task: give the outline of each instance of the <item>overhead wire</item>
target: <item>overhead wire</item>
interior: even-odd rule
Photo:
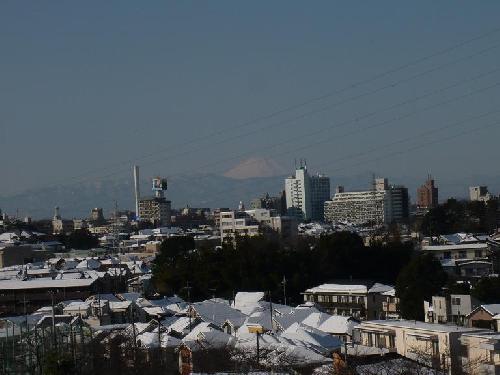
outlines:
[[[409,62],[387,70],[367,79],[361,80],[333,91],[312,98],[304,101],[255,118],[251,120],[232,127],[226,127],[206,135],[194,138],[185,142],[180,142],[158,151],[144,155],[139,158],[130,159],[113,164],[113,166],[127,164],[148,158],[166,150],[170,150],[208,139],[223,134],[234,129],[245,128],[251,125],[277,116],[283,113],[291,111],[344,92],[349,90],[377,80],[423,62],[450,52],[471,43],[488,37],[499,32],[500,28],[497,28],[448,47]],[[372,95],[380,91],[422,76],[443,68],[485,53],[499,47],[495,45],[475,53],[450,62],[411,77],[406,80],[394,83],[372,91],[368,93],[361,94],[341,102],[333,104],[333,106],[341,105],[368,95]],[[300,119],[308,116],[312,114],[321,112],[333,107],[331,105],[314,111],[310,111],[295,117],[276,124],[276,126]],[[69,179],[70,180],[76,179],[96,172],[92,170]],[[190,151],[185,151],[176,156],[171,154],[170,158],[187,155]],[[230,138],[223,142],[230,141],[237,138]],[[267,127],[261,127],[258,131],[265,129]]]

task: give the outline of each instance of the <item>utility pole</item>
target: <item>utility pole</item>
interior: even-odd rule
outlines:
[[[259,338],[259,334],[260,336],[259,332],[256,332],[256,342],[257,358],[257,365],[259,365],[260,359],[260,353]]]
[[[284,274],[282,282],[283,290],[283,297],[284,303],[282,304],[286,305],[286,285],[287,281],[285,276]]]
[[[162,357],[161,334],[161,325],[160,318],[158,315],[157,321],[158,327],[158,331],[159,349],[159,358],[160,366],[162,363]]]
[[[53,349],[57,349],[56,331],[55,324],[55,318],[54,299],[54,292],[52,289],[49,293],[51,294],[51,298],[52,318],[52,337]]]
[[[188,302],[189,306],[188,310],[189,322],[189,330],[191,333],[192,329],[192,325],[191,308],[191,304],[190,291],[192,287],[190,286],[189,285],[189,281],[186,282],[186,287],[183,288],[187,290],[188,298]]]
[[[272,332],[274,332],[273,315],[273,311],[272,298],[271,293],[272,292],[268,291],[269,296],[270,310],[270,316],[271,328]]]

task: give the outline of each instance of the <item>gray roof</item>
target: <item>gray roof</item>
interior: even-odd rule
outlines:
[[[248,316],[224,303],[215,302],[211,300],[201,302],[192,304],[192,307],[200,317],[203,320],[207,322],[212,322],[219,326],[223,326],[224,322],[229,321],[237,327],[241,326]]]
[[[366,325],[374,324],[386,326],[388,328],[392,327],[409,328],[413,328],[421,330],[433,331],[442,332],[473,332],[484,331],[484,329],[470,328],[463,327],[452,325],[439,324],[431,323],[427,323],[418,321],[408,320],[372,320],[363,322],[357,327],[362,327]]]

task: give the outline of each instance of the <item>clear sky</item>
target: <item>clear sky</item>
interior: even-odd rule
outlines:
[[[54,184],[75,183],[83,177],[88,180],[130,175],[130,164],[139,163],[144,174],[222,173],[240,160],[259,156],[273,159],[291,170],[294,158],[307,158],[310,168],[335,176],[348,176],[372,171],[403,183],[405,176],[432,174],[443,180],[464,176],[498,174],[500,113],[477,117],[500,108],[500,59],[500,30],[487,34],[499,27],[500,1],[246,1],[32,1],[2,0],[0,10],[0,195]],[[251,120],[338,90],[336,94],[256,123]],[[407,67],[370,81],[379,74],[415,61]],[[341,90],[357,82],[366,82],[347,90]],[[452,46],[447,52],[431,56]]]

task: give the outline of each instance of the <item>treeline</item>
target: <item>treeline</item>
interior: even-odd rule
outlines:
[[[478,233],[490,233],[498,227],[500,216],[498,200],[491,200],[487,202],[473,201],[459,201],[455,199],[449,199],[448,201],[429,211],[424,217],[420,228],[425,235],[450,234],[459,232]]]
[[[346,231],[318,238],[301,238],[293,246],[274,239],[262,236],[237,238],[235,244],[228,242],[217,248],[206,245],[196,247],[193,239],[189,237],[176,237],[165,240],[153,265],[153,280],[158,292],[165,294],[177,294],[187,299],[189,293],[191,300],[200,300],[214,296],[231,299],[236,291],[269,291],[274,301],[284,302],[283,279],[286,278],[286,291],[287,303],[302,303],[301,292],[311,287],[339,279],[361,279],[394,284],[402,267],[407,264],[412,256],[412,246],[395,241],[387,244],[374,243],[366,247],[358,235]]]

